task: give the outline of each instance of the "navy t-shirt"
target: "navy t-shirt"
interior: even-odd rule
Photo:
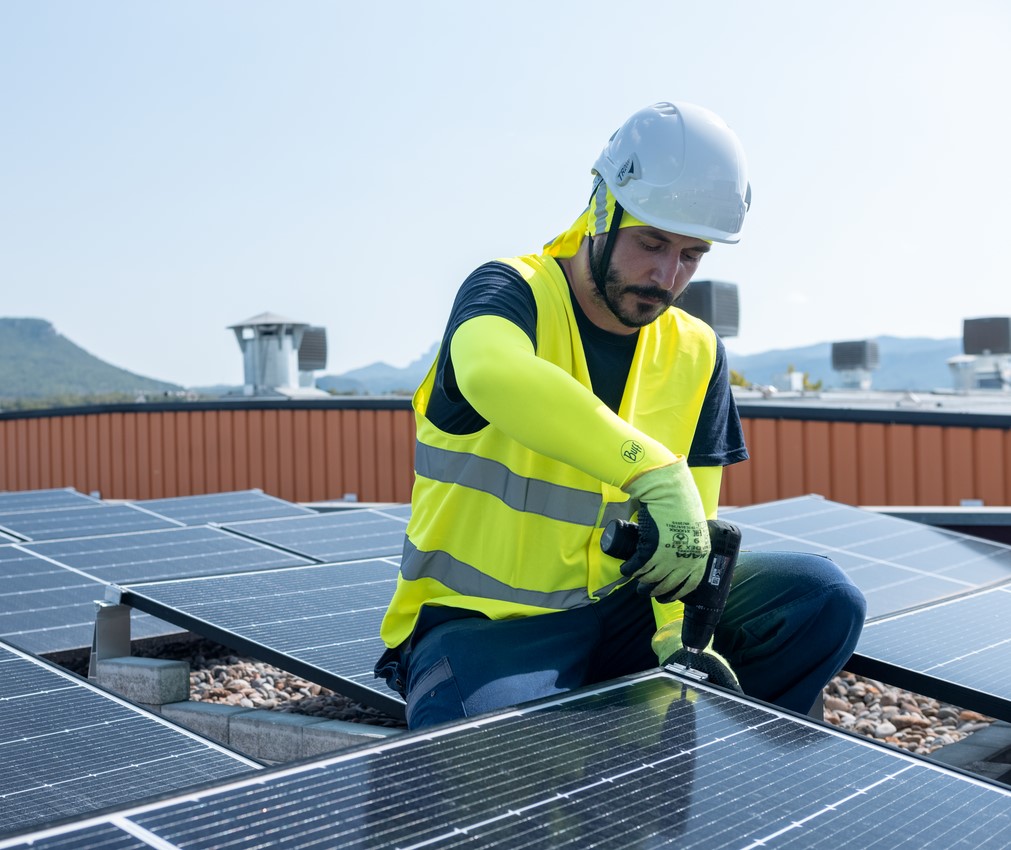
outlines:
[[[479,267],[466,279],[458,293],[449,318],[439,355],[435,383],[426,416],[444,432],[460,435],[474,433],[488,424],[459,392],[449,352],[449,343],[455,330],[468,319],[483,315],[495,315],[506,319],[523,329],[535,347],[537,310],[533,292],[517,271],[502,263],[490,262]],[[739,416],[729,384],[725,347],[717,336],[717,353],[715,365],[697,425],[688,459],[689,465],[697,467],[725,466],[748,458]],[[585,315],[575,299],[571,298],[595,395],[617,413],[634,355],[638,334],[613,334],[596,326]]]

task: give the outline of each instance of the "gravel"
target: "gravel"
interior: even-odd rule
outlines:
[[[234,654],[226,648],[206,640],[164,644],[143,654],[183,659],[190,662],[191,700],[221,703],[390,727],[404,728],[404,722],[265,663]],[[832,725],[910,752],[926,755],[991,725],[993,718],[843,671],[828,684],[824,697],[824,720]]]

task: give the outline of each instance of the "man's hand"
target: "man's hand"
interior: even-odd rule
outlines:
[[[651,645],[662,667],[669,663],[683,665],[707,674],[710,683],[735,691],[742,692],[740,685],[728,662],[712,649],[712,642],[699,654],[691,653],[684,647],[681,639],[682,621],[667,622],[657,630],[652,638]]]
[[[620,566],[622,574],[638,579],[638,592],[652,596],[662,603],[670,602],[692,591],[701,582],[710,548],[710,541],[705,511],[687,463],[683,459],[673,464],[648,471],[627,484],[624,491],[641,502],[638,517],[639,535],[637,552]]]

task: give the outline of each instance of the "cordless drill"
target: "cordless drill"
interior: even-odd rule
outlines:
[[[691,670],[693,657],[698,655],[709,645],[725,607],[741,542],[741,533],[738,527],[724,520],[708,520],[711,549],[702,579],[698,586],[679,600],[684,604],[684,616],[682,628],[682,643],[688,653],[686,667]],[[607,554],[622,560],[632,557],[638,545],[638,526],[634,523],[613,519],[606,527],[601,538],[601,548]]]

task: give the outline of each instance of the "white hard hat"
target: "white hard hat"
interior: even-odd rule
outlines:
[[[668,232],[724,243],[736,243],[751,199],[745,155],[739,139],[721,118],[711,111],[693,104],[661,102],[637,111],[611,137],[593,167],[622,207],[640,221]]]

